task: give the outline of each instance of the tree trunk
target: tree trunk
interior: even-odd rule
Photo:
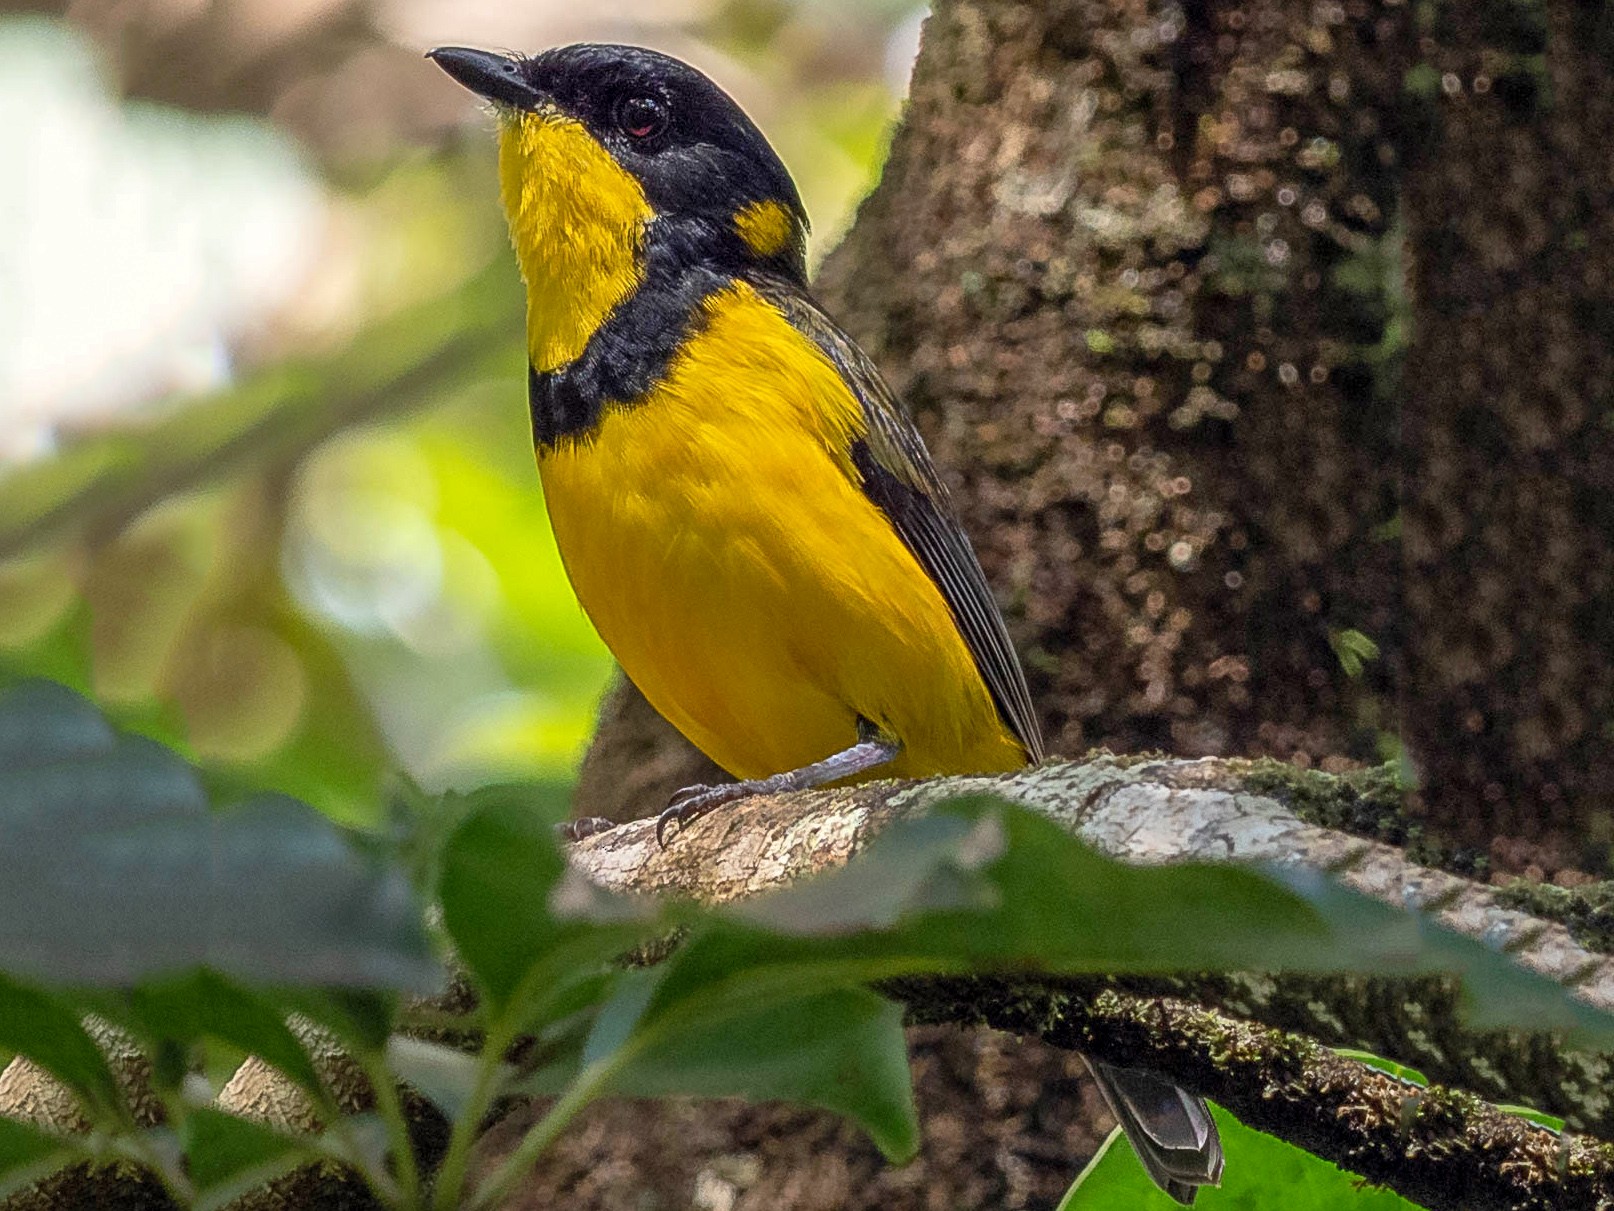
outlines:
[[[1408,174],[1405,201],[1415,307],[1404,424],[1407,667],[1404,722],[1421,774],[1423,799],[1436,826],[1474,841],[1522,838],[1526,853],[1606,870],[1614,837],[1614,318],[1614,30],[1614,7],[1572,0],[1529,3],[1434,4],[1414,85],[1430,129]]]

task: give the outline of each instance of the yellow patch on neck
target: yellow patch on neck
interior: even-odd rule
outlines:
[[[600,324],[640,283],[643,230],[654,214],[638,181],[620,166],[580,122],[557,114],[506,113],[501,120],[499,168],[501,197],[528,294],[528,350],[533,367],[542,372],[553,371],[577,359]]]
[[[744,242],[759,257],[773,257],[786,250],[797,236],[796,219],[784,204],[773,200],[751,202],[739,210],[734,217],[734,226]]]

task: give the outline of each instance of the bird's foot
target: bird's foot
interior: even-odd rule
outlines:
[[[694,785],[678,790],[656,821],[656,836],[659,846],[666,848],[666,830],[670,824],[677,823],[681,829],[694,820],[721,805],[773,789],[771,780],[757,780],[718,785]]]
[[[585,817],[556,824],[556,832],[562,841],[576,842],[609,830],[616,827],[615,822],[601,817]]]

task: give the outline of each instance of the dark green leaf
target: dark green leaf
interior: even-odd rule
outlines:
[[[27,1123],[0,1116],[0,1199],[67,1164],[80,1158],[79,1146],[73,1140],[48,1134]]]
[[[819,1106],[845,1115],[861,1125],[889,1160],[904,1162],[918,1150],[918,1129],[900,1007],[863,988],[843,988],[789,1000],[751,1005],[742,997],[726,1002],[715,997],[683,1007],[683,1011],[647,1025],[643,1035],[651,1042],[630,1044],[631,1060],[610,1081],[613,1091],[633,1096],[739,1096],[757,1100],[779,1099]]]
[[[131,998],[132,1010],[147,1039],[168,1040],[187,1046],[206,1037],[218,1039],[274,1067],[319,1102],[324,1096],[322,1085],[307,1052],[284,1020],[282,1013],[257,994],[246,990],[209,971],[203,970],[136,989]]]
[[[103,1054],[72,1010],[48,994],[0,976],[0,1050],[22,1054],[72,1090],[79,1098],[87,1114],[117,1119],[123,1115],[123,1100]]]
[[[617,980],[613,994],[600,1006],[584,1047],[580,1064],[587,1066],[608,1057],[625,1045],[642,1022],[647,1009],[664,972],[649,970],[626,972]]]
[[[484,795],[449,840],[442,862],[440,893],[444,921],[458,955],[476,982],[485,1007],[494,1017],[508,1010],[519,991],[522,1003],[514,1008],[525,1019],[534,1009],[570,999],[568,991],[577,980],[586,980],[657,927],[658,914],[647,912],[642,905],[618,898],[583,895],[564,879],[566,867],[551,825],[509,788],[496,788]]]
[[[832,888],[844,888],[846,909],[805,883],[720,911],[721,926],[704,930],[683,949],[656,996],[670,1003],[685,996],[688,989],[749,968],[770,968],[777,978],[811,992],[831,982],[935,971],[1014,969],[1066,971],[1153,971],[1338,966],[1329,924],[1306,900],[1258,871],[1227,866],[1189,865],[1147,869],[1116,862],[1088,848],[1045,818],[1000,802],[976,799],[948,805],[929,817],[896,823],[846,870],[828,877]],[[861,922],[862,932],[840,933]],[[693,923],[712,914],[690,913]]]
[[[1572,997],[1556,982],[1523,969],[1500,952],[1443,928],[1426,914],[1394,908],[1312,870],[1198,864],[1140,867],[1113,861],[1082,844],[1049,819],[1008,804],[974,798],[943,805],[936,815],[961,817],[976,829],[996,819],[1004,844],[976,845],[977,831],[950,835],[927,820],[897,822],[846,870],[827,878],[831,891],[844,888],[846,909],[808,882],[723,911],[730,924],[697,940],[657,996],[676,999],[681,981],[705,982],[726,971],[771,965],[783,980],[812,969],[847,977],[855,967],[868,977],[909,973],[1003,968],[1076,972],[1160,972],[1176,970],[1350,970],[1408,974],[1443,971],[1462,975],[1476,1026],[1560,1030],[1584,1045],[1614,1045],[1614,1018]],[[834,931],[860,923],[865,932],[838,938]]]
[[[1459,971],[1462,977],[1464,1017],[1477,1029],[1520,1029],[1535,1032],[1557,1031],[1567,1045],[1602,1050],[1614,1049],[1614,1016],[1574,997],[1559,982],[1523,968],[1505,954],[1467,937],[1450,932],[1429,923],[1426,930],[1432,952],[1430,966]]]
[[[422,914],[401,868],[360,854],[337,827],[306,805],[282,796],[262,796],[226,813],[213,813],[194,770],[151,740],[113,735],[88,703],[63,689],[35,683],[0,696],[0,742],[22,747],[0,769],[0,968],[55,982],[101,987],[130,985],[144,978],[202,964],[254,981],[430,990],[441,975],[426,943]]]
[[[245,1192],[316,1157],[308,1141],[285,1135],[261,1124],[203,1106],[186,1114],[182,1135],[189,1175],[198,1192],[197,1206],[204,1208],[220,1207]]]
[[[1306,901],[1258,872],[1234,866],[1185,863],[1168,867],[1140,867],[1111,860],[1076,840],[1053,821],[1027,811],[973,799],[944,808],[974,818],[1001,812],[1006,839],[1003,855],[984,869],[997,888],[997,905],[988,912],[932,914],[916,924],[903,941],[944,946],[947,952],[968,954],[981,963],[1092,971],[1212,970],[1315,966],[1320,945],[1330,938],[1329,924]]]
[[[550,827],[516,801],[482,803],[452,834],[444,855],[440,893],[444,920],[460,959],[473,975],[490,1009],[497,1010],[507,1001],[530,966],[554,940],[556,927],[549,909],[549,894],[565,867]]]

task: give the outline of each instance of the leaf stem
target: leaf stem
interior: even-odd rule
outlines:
[[[376,1108],[386,1125],[392,1153],[395,1157],[399,1203],[412,1210],[423,1206],[421,1176],[409,1131],[409,1122],[398,1095],[396,1080],[379,1055],[365,1051],[359,1058],[376,1096]]]
[[[482,1049],[478,1055],[475,1080],[461,1112],[454,1122],[448,1147],[436,1177],[431,1205],[437,1211],[454,1211],[460,1204],[460,1196],[465,1180],[470,1151],[489,1105],[504,1053],[513,1039],[508,1037],[506,1024],[502,1020],[489,1026]]]
[[[542,1119],[529,1130],[515,1150],[464,1202],[464,1211],[480,1211],[497,1206],[511,1193],[543,1153],[580,1111],[602,1091],[617,1068],[620,1052],[593,1065],[582,1073],[548,1110]]]

